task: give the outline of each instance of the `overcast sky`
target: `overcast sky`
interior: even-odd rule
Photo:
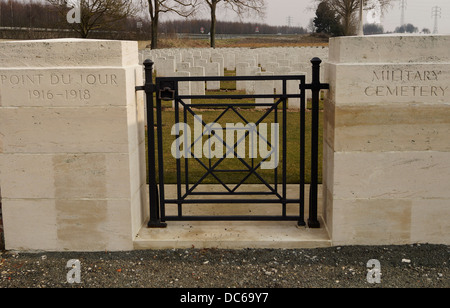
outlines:
[[[260,22],[272,25],[288,25],[287,19],[291,16],[291,24],[295,26],[307,27],[311,19],[315,17],[315,11],[312,7],[316,0],[266,0],[267,6],[266,18]],[[439,34],[450,34],[450,0],[406,0],[405,23],[410,23],[420,29],[427,28],[432,32],[434,28],[434,19],[432,16],[432,11],[433,7],[437,6],[441,8],[441,17],[438,21],[438,26]],[[401,20],[401,11],[400,4],[402,0],[393,0],[394,4],[385,15],[381,18],[381,22],[386,32],[390,31],[394,31],[396,27],[400,26]],[[236,16],[231,12],[220,12],[219,18],[229,20],[237,20]],[[197,14],[197,18],[203,18],[208,19],[210,18],[207,11],[203,9]],[[255,22],[256,18],[245,20]],[[46,0],[39,0],[43,2]],[[27,0],[21,0],[26,2]]]
[[[432,18],[432,8],[437,5],[442,9],[441,17],[438,21],[439,25],[438,29],[440,34],[450,34],[450,0],[406,0],[407,5],[405,13],[405,23],[411,23],[420,30],[427,28],[433,31],[434,25],[434,18]],[[303,27],[307,27],[311,18],[315,17],[315,11],[310,9],[313,4],[313,0],[266,0],[267,6],[267,12],[265,22],[271,25],[287,25],[287,17],[292,16],[292,25],[298,25]],[[392,31],[401,24],[401,11],[400,6],[401,0],[397,0],[391,9],[381,19],[381,23],[384,27],[385,31]],[[227,13],[227,19],[232,17],[230,13]]]

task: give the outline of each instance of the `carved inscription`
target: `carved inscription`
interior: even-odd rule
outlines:
[[[49,74],[0,74],[0,86],[12,88],[28,89],[27,92],[28,99],[33,100],[40,100],[49,101],[57,99],[62,99],[70,101],[76,100],[83,101],[89,101],[92,97],[92,92],[93,87],[106,86],[118,86],[118,78],[116,74],[100,73],[72,74],[67,73],[53,73]]]
[[[380,71],[373,71],[371,81],[374,85],[366,87],[364,92],[366,96],[389,97],[443,97],[450,93],[450,88],[439,83],[442,75],[442,71],[428,70],[423,71],[411,70],[382,70]]]

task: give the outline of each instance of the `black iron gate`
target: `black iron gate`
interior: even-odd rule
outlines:
[[[148,148],[148,161],[150,208],[150,220],[148,224],[149,228],[165,228],[168,221],[296,221],[299,226],[305,226],[305,171],[306,91],[312,91],[311,150],[311,173],[308,227],[313,228],[321,227],[317,216],[318,182],[319,124],[319,98],[321,89],[328,89],[329,85],[320,83],[320,65],[322,61],[318,58],[312,59],[312,84],[306,84],[304,76],[198,77],[178,77],[158,78],[153,82],[153,62],[149,60],[145,61],[145,85],[135,90],[145,90],[147,105]],[[202,126],[200,136],[194,136],[194,141],[185,139],[183,153],[176,156],[176,198],[167,198],[165,190],[165,164],[163,142],[163,129],[171,129],[164,126],[162,101],[173,101],[175,123],[179,123],[174,134],[178,142],[183,124],[187,125],[189,115]],[[212,95],[185,95],[180,92],[180,83],[196,82],[226,82],[229,81],[246,82],[271,81],[282,82],[282,93],[245,95],[228,94]],[[290,98],[300,99],[300,115],[298,119],[300,126],[299,148],[300,158],[299,199],[289,199],[287,195],[287,145],[286,138],[288,129],[287,118],[287,103]],[[191,205],[206,204],[277,204],[281,205],[281,215],[214,215],[202,216],[184,215],[183,205]],[[245,134],[236,142],[229,144],[218,130],[227,131],[220,126],[211,126],[211,123],[216,123],[228,113],[233,114],[245,123]],[[258,137],[271,148],[270,155],[259,160],[251,159],[244,159],[236,148],[249,137]],[[201,143],[206,135],[223,145],[227,154],[214,160],[211,155],[204,161],[193,150],[197,142]],[[266,120],[273,114],[273,123],[277,125],[281,124],[281,147],[279,143],[277,128],[270,143],[267,135],[263,136],[255,128]],[[273,166],[273,181],[269,181],[260,174],[259,170],[273,155],[282,162]],[[220,112],[216,120],[206,124],[197,113],[203,108],[218,108]],[[197,191],[207,176],[212,176],[225,191]],[[263,116],[251,123],[242,112],[243,108],[251,107],[264,108]],[[265,191],[243,191],[245,181],[253,175],[265,189]],[[196,180],[190,179],[189,164],[191,158],[206,172]],[[218,174],[231,172],[246,175],[232,185],[224,182]],[[222,169],[223,162],[231,156],[239,161],[241,169]],[[300,94],[288,94],[287,82],[299,81]],[[177,215],[166,215],[166,205],[177,205]],[[287,205],[298,205],[298,215],[287,215]],[[237,101],[248,99],[269,99],[261,103],[242,103]],[[195,99],[195,103],[185,103]],[[207,100],[215,100],[212,104]],[[178,143],[176,149],[180,149]]]

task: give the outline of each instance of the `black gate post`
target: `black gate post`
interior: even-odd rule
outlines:
[[[150,216],[150,218],[148,225],[149,228],[163,228],[167,227],[167,224],[161,222],[159,205],[158,188],[156,178],[156,165],[155,150],[156,148],[154,126],[155,128],[154,111],[154,102],[153,95],[155,91],[155,87],[153,83],[153,68],[154,62],[150,60],[147,60],[143,63],[145,68],[145,83],[144,87],[146,95],[147,113],[147,123],[148,145],[148,163],[149,185]]]
[[[308,226],[311,228],[320,228],[320,224],[318,220],[318,178],[319,136],[319,112],[320,90],[324,88],[320,81],[320,65],[323,61],[316,57],[311,60],[312,66],[312,82],[311,86],[312,94],[312,118],[311,149],[311,178],[309,208],[309,213]]]

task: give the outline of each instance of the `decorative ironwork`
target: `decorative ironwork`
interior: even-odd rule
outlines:
[[[150,204],[150,228],[165,228],[168,221],[297,221],[299,226],[305,226],[304,208],[305,198],[305,156],[306,90],[312,90],[311,179],[308,227],[319,228],[320,224],[317,217],[319,122],[319,97],[321,89],[328,89],[329,85],[320,83],[320,58],[311,59],[313,65],[312,84],[306,84],[304,76],[209,77],[173,77],[156,78],[156,84],[152,84],[153,76],[153,61],[144,61],[146,81],[144,87],[136,87],[136,90],[145,90],[147,102],[147,120],[148,128],[156,127],[156,137],[153,129],[148,129],[148,153]],[[169,199],[165,197],[162,104],[163,100],[174,101],[175,114],[175,123],[180,123],[180,111],[186,124],[189,115],[201,125],[202,133],[185,151],[185,156],[189,156],[206,171],[198,180],[191,182],[189,175],[189,159],[184,157],[184,192],[182,188],[182,157],[176,158],[177,198]],[[229,113],[235,115],[247,125],[251,124],[240,109],[254,106],[267,109],[259,120],[252,124],[256,127],[273,114],[273,123],[281,124],[282,144],[280,149],[257,131],[253,132],[247,127],[245,134],[233,144],[228,144],[218,130],[223,128],[209,127],[197,113],[196,109],[207,108],[222,108],[223,110],[213,123],[217,123]],[[206,82],[208,81],[277,81],[282,83],[283,93],[271,94],[237,95],[233,94],[215,95],[180,95],[178,86],[180,82]],[[287,103],[289,98],[300,98],[300,138],[299,142],[300,160],[299,199],[291,199],[287,198],[287,137]],[[281,214],[277,216],[187,216],[183,214],[183,204],[282,204]],[[281,165],[274,168],[273,184],[258,173],[262,166],[271,156],[263,157],[259,162],[253,158],[249,162],[238,154],[237,147],[251,135],[264,141],[273,151],[281,151]],[[203,141],[204,131],[209,132],[208,136],[222,144],[226,150],[227,155],[214,161],[209,157],[207,164],[196,156],[193,150],[198,142]],[[224,192],[213,192],[197,191],[207,176],[211,176],[224,188]],[[256,177],[268,191],[262,192],[242,191],[243,184],[252,176]],[[226,172],[245,173],[244,177],[232,185],[224,182],[219,175]],[[225,159],[231,155],[240,162],[239,169],[225,169],[221,168]],[[262,98],[273,99],[274,103],[243,103],[227,102],[231,100],[251,99]],[[287,81],[299,81],[300,94],[287,94]],[[192,100],[220,99],[225,103],[216,103],[186,104],[187,99]],[[288,204],[299,204],[299,215],[288,216],[286,208]],[[169,204],[178,205],[178,216],[166,216],[166,207]],[[159,186],[156,179],[156,149],[158,153]],[[279,168],[281,168],[281,179],[278,178]],[[244,196],[255,196],[255,198],[241,198]],[[153,95],[156,91],[156,107]],[[220,199],[203,197],[209,197],[223,197]],[[156,122],[153,116],[156,109]],[[178,131],[176,138],[181,137]],[[281,184],[281,190],[277,187]]]

